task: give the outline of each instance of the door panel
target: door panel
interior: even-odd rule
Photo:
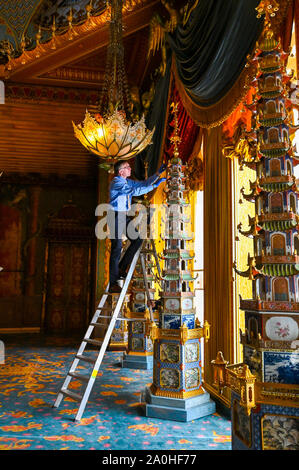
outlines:
[[[89,255],[90,249],[89,244],[83,243],[75,243],[49,242],[48,269],[45,310],[45,327],[48,332],[65,332],[83,329],[87,325],[89,309],[89,294],[88,290],[89,282]]]

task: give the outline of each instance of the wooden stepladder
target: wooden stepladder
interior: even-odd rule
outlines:
[[[154,320],[150,296],[148,289],[148,284],[144,256],[141,246],[135,254],[124,282],[121,292],[118,294],[113,294],[109,293],[109,283],[99,303],[85,334],[56,399],[53,407],[58,408],[64,397],[69,397],[79,402],[79,407],[74,421],[80,421],[83,414],[107,348],[115,325],[116,321],[141,321],[140,318],[128,318],[119,316],[139,257],[140,258],[146,290],[151,322]],[[69,385],[72,379],[80,381],[85,388],[83,394],[78,394],[68,389]],[[104,326],[106,330],[103,340],[92,339],[91,336],[95,328]],[[85,349],[88,344],[99,347],[96,357],[91,357],[85,354]],[[106,305],[109,295],[119,296],[114,308]],[[158,258],[153,240],[151,240],[154,256],[158,271],[160,274],[160,268]],[[89,368],[86,373],[82,374],[77,370],[82,363]],[[109,322],[107,327],[107,318]],[[104,323],[100,322],[104,319]]]

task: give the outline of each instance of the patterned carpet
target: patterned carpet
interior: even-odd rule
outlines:
[[[41,337],[37,335],[24,336],[19,335],[12,337],[5,336],[1,338],[5,345],[5,363],[0,365],[0,450],[24,449],[29,450],[192,450],[231,450],[231,428],[230,421],[217,413],[204,418],[185,423],[149,418],[145,417],[144,406],[139,400],[145,386],[152,383],[152,371],[125,369],[120,366],[122,352],[107,352],[101,369],[102,375],[97,378],[88,404],[80,422],[73,422],[77,409],[77,402],[65,397],[58,409],[52,407],[62,383],[80,343],[80,340]],[[72,380],[72,391],[79,391],[80,383]]]

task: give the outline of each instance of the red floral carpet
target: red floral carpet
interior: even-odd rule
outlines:
[[[139,400],[145,386],[152,383],[152,371],[125,369],[120,366],[122,352],[107,352],[101,369],[102,373],[97,379],[81,422],[73,422],[77,409],[77,402],[65,397],[58,409],[52,406],[79,345],[80,341],[45,338],[34,335],[25,337],[18,336],[1,338],[5,345],[5,363],[0,365],[0,450],[158,450],[231,450],[231,425],[229,420],[217,413],[203,418],[186,423],[148,418],[144,414],[144,406]],[[72,380],[72,390],[77,391],[82,384]]]

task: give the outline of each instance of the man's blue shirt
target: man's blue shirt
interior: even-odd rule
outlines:
[[[131,201],[133,196],[139,196],[148,193],[154,189],[153,183],[160,177],[156,174],[155,174],[144,181],[137,181],[119,176],[114,177],[110,185],[110,199],[109,203],[114,211],[128,211],[131,206]]]

